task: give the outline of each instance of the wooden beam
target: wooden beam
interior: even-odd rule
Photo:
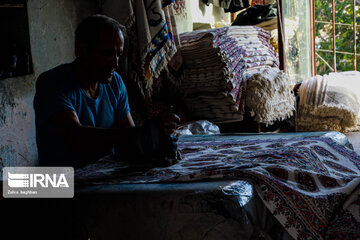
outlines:
[[[279,53],[280,69],[286,71],[286,58],[284,45],[285,43],[285,28],[283,12],[283,0],[279,0],[277,1],[278,7],[278,33],[279,49]]]
[[[333,30],[332,28],[333,42],[333,67],[335,72],[337,71],[336,58],[336,33],[335,16],[335,0],[332,0],[332,26]]]
[[[316,66],[315,41],[315,29],[316,31],[315,24],[315,0],[310,0],[310,18],[311,24],[310,28],[311,40],[311,57],[312,63],[311,61],[312,72],[312,76],[315,76],[317,73]]]
[[[357,32],[356,30],[357,26],[356,21],[356,0],[353,0],[353,44],[354,50],[353,48],[354,54],[354,69],[356,72],[357,68],[357,61],[356,57],[357,53],[357,49],[355,48],[357,48],[356,37]]]

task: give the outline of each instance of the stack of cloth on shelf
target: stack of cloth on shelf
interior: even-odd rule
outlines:
[[[260,73],[255,74],[247,81],[246,88],[246,105],[256,113],[255,121],[268,125],[272,125],[277,120],[284,120],[292,116],[295,110],[295,97],[292,90],[294,84],[287,74],[277,68],[266,68]]]
[[[313,77],[303,82],[299,90],[299,94],[300,100],[298,108],[297,123],[297,131],[324,131],[329,130],[345,132],[354,130],[358,130],[357,128],[359,109],[359,104],[358,95],[360,92],[360,86],[359,82],[360,74],[359,72],[345,72],[341,73],[331,73],[328,75]]]
[[[267,32],[260,28],[255,26],[233,26],[217,29],[211,29],[186,33],[180,35],[182,50],[184,71],[181,84],[181,88],[185,95],[185,102],[194,117],[200,119],[207,119],[213,122],[221,123],[219,122],[242,121],[245,109],[245,103],[243,93],[245,83],[252,75],[260,72],[267,67],[273,67],[278,68],[279,62],[273,49],[269,42],[270,36]]]
[[[243,11],[238,14],[235,20],[232,24],[232,26],[236,26],[253,25],[260,27],[265,30],[268,31],[271,36],[270,42],[273,47],[278,54],[278,31],[277,4],[268,4],[266,5],[257,5],[249,8]]]

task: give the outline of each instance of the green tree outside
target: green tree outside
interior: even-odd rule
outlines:
[[[336,61],[336,71],[350,71],[354,70],[354,41],[353,36],[354,32],[353,23],[353,1],[349,0],[335,0],[335,39]],[[332,0],[315,0],[315,40],[316,62],[317,74],[323,75],[333,71],[334,62],[333,55],[333,35],[332,12]],[[357,52],[356,59],[357,70],[360,70],[360,42],[356,41]],[[360,24],[360,1],[356,0],[356,24]],[[358,39],[359,33],[359,27],[356,27],[356,34]]]

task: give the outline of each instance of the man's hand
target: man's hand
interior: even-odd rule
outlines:
[[[175,114],[170,112],[171,111],[167,111],[160,114],[160,125],[163,132],[167,134],[171,134],[176,130],[177,124],[181,121],[179,117]]]

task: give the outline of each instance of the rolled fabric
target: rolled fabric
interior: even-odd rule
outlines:
[[[297,118],[297,130],[300,131],[330,131],[328,130],[346,132],[358,129],[359,101],[357,95],[357,84],[360,73],[356,72],[332,73],[328,75],[312,77],[302,83],[299,92],[300,102],[299,102]]]

